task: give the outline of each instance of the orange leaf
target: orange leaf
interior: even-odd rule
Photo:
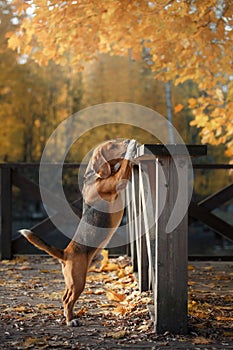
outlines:
[[[183,110],[184,106],[182,104],[178,104],[175,108],[174,110],[176,114],[177,113],[178,113]]]
[[[76,314],[77,316],[81,316],[85,314],[88,310],[88,309],[84,307],[85,308],[80,309]]]
[[[123,294],[119,294],[113,291],[114,290],[108,290],[106,294],[108,299],[111,300],[121,302],[125,299],[125,295]]]
[[[115,271],[119,269],[119,268],[118,264],[113,263],[109,263],[104,267],[103,267],[102,271],[108,272],[113,271]]]
[[[127,308],[125,306],[119,305],[112,311],[112,312],[116,314],[119,314],[124,316],[127,312]]]

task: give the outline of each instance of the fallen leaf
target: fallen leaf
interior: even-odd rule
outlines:
[[[76,312],[77,317],[78,316],[81,316],[85,314],[88,310],[86,307],[81,308],[78,312]]]
[[[108,252],[107,250],[103,250],[102,249],[101,254],[103,258],[101,261],[98,261],[97,259],[96,263],[95,263],[87,270],[90,272],[99,272],[103,271],[104,267],[105,269],[106,267],[109,263]]]
[[[115,339],[119,339],[124,337],[127,333],[125,330],[119,330],[121,331],[114,332],[110,332],[105,335],[108,337],[110,337]]]
[[[144,324],[146,325],[142,325],[137,328],[138,331],[148,331],[150,327],[150,324]]]
[[[188,286],[192,286],[196,284],[196,282],[194,281],[188,281]]]
[[[127,265],[129,266],[126,266],[124,270],[125,270],[125,274],[128,275],[133,273],[133,266],[131,265]]]
[[[117,274],[119,278],[121,278],[125,277],[125,273],[124,269],[120,269]]]
[[[215,318],[217,319],[215,320],[220,321],[233,321],[233,317],[219,316]]]
[[[30,309],[28,307],[22,306],[16,306],[18,307],[8,308],[9,309],[16,312],[30,312]]]
[[[17,266],[17,270],[25,271],[26,270],[31,270],[33,269],[29,266],[25,266],[23,265],[18,267]]]
[[[111,306],[111,308],[115,306],[115,304],[105,303],[98,305],[102,308],[110,308]]]
[[[40,273],[50,273],[51,271],[47,269],[42,269],[41,268]]]
[[[41,346],[46,346],[47,344],[47,339],[45,337],[41,338],[34,337],[30,337],[26,339],[23,343],[24,349],[35,348],[35,345],[40,346],[41,349]]]
[[[127,307],[121,305],[117,306],[114,310],[111,311],[115,314],[119,314],[124,316],[127,312],[127,310],[128,312]]]
[[[121,302],[125,300],[125,296],[124,294],[120,294],[115,292],[112,290],[108,290],[106,294],[106,295],[109,301],[110,300],[117,301]]]
[[[205,266],[204,269],[206,271],[212,271],[214,269],[213,266]]]
[[[113,271],[117,271],[119,268],[118,264],[112,263],[111,262],[109,263],[101,269],[103,270],[101,271],[109,272]]]
[[[233,330],[227,330],[229,331],[225,331],[223,332],[224,336],[228,337],[233,338]]]
[[[85,289],[84,294],[88,295],[92,295],[92,294],[96,295],[100,295],[105,293],[105,290],[103,289],[92,289],[94,288],[90,289],[90,288],[86,290]]]
[[[193,339],[192,342],[192,343],[197,345],[200,344],[211,344],[212,342],[211,340],[204,337],[197,337]]]

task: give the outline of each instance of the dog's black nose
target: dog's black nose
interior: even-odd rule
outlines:
[[[130,141],[130,139],[127,139],[123,142],[127,145],[128,145]]]

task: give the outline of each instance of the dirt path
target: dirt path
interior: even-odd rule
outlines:
[[[233,349],[233,263],[192,263],[189,267],[189,336],[175,336],[166,333],[160,336],[154,334],[147,306],[151,301],[150,293],[139,293],[127,258],[122,257],[108,261],[102,272],[90,272],[85,290],[76,306],[76,311],[80,318],[80,326],[76,328],[69,328],[65,325],[61,301],[64,285],[59,263],[51,258],[35,256],[31,257],[19,257],[14,260],[0,262],[0,307],[1,311],[0,322],[0,349],[76,349],[80,350],[97,349],[158,349],[162,350],[189,349]]]

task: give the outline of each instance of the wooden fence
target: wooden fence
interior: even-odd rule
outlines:
[[[22,173],[28,170],[38,173],[39,168],[39,164],[31,163],[8,163],[0,164],[0,259],[10,259],[13,253],[17,253],[21,247],[26,243],[20,235],[16,239],[12,240],[13,215],[12,211],[13,193],[13,186],[17,187],[22,193],[33,200],[40,201],[41,199],[38,181],[33,181],[27,177],[28,176]],[[232,226],[212,213],[213,210],[233,198],[233,184],[230,184],[216,193],[197,203],[191,202],[189,206],[189,219],[198,220],[209,226],[212,230],[233,241],[233,231]],[[49,218],[46,218],[32,227],[38,235],[45,237],[54,227],[53,223]],[[233,165],[225,164],[193,164],[193,169],[219,170],[224,169],[228,170],[233,169]],[[75,212],[80,214],[82,209],[82,198],[81,193],[76,191],[76,199],[70,204]],[[66,169],[80,170],[80,164],[73,164],[63,164]],[[137,182],[136,168],[134,174],[135,179],[133,181]]]
[[[29,198],[35,201],[41,201],[40,189],[38,182],[31,180],[27,175],[23,175],[23,171],[28,170],[32,170],[38,175],[40,164],[30,163],[15,163],[13,164],[0,164],[0,240],[0,259],[11,259],[13,254],[15,254],[25,245],[25,241],[20,234],[16,239],[12,240],[12,231],[13,215],[12,211],[13,197],[13,186],[17,187],[21,192]],[[50,231],[55,229],[53,222],[50,218],[47,217],[32,227],[31,228],[37,235],[45,238],[50,232]],[[70,205],[70,206],[74,212],[81,216],[82,208],[82,194],[76,190],[76,198]],[[74,164],[65,164],[62,166],[66,169],[76,169],[78,173],[83,165],[72,163]],[[52,200],[55,208],[58,201],[60,202],[55,193],[47,192],[47,194]],[[59,166],[56,164],[48,164],[48,166]],[[62,215],[62,213],[56,213],[53,215]]]
[[[187,329],[187,266],[188,254],[187,249],[188,215],[184,215],[176,227],[170,233],[165,233],[167,224],[176,199],[178,179],[176,175],[176,168],[173,161],[162,145],[150,148],[154,158],[139,158],[138,165],[133,171],[131,188],[126,189],[130,205],[127,208],[128,234],[130,238],[130,252],[134,267],[138,274],[138,280],[141,291],[150,289],[154,290],[154,307],[155,329],[158,334],[168,330],[174,333],[186,333]],[[12,252],[17,253],[17,249],[26,242],[21,236],[12,241],[12,187],[15,186],[34,200],[41,200],[38,182],[33,181],[23,174],[23,169],[32,169],[38,173],[39,164],[0,164],[0,259],[12,259]],[[194,220],[199,220],[203,222],[216,232],[228,239],[233,240],[233,226],[213,214],[214,209],[233,198],[233,184],[231,184],[198,203],[190,202],[188,214]],[[187,204],[187,189],[188,185],[186,156],[175,152],[175,156],[179,165],[182,184],[182,194],[183,202],[181,202],[177,213],[181,214],[185,211]],[[50,218],[46,218],[32,228],[36,234],[43,237],[55,228]],[[232,169],[233,165],[193,164],[194,169]],[[81,193],[77,193],[76,198],[70,205],[75,212],[80,215],[82,208],[82,198]],[[191,155],[205,155],[206,149],[202,147],[189,147],[188,150]],[[81,169],[79,164],[65,164],[64,167],[79,170]],[[55,194],[49,193],[55,204],[57,199]],[[161,197],[164,201],[164,210],[160,210]],[[143,172],[147,172],[148,182],[146,185]],[[166,196],[164,197],[164,188],[166,186]],[[60,215],[58,212],[53,215]]]
[[[162,146],[160,147],[150,147],[153,156],[139,158],[139,167],[132,172],[132,189],[128,188],[127,194],[129,206],[127,207],[131,254],[134,267],[138,275],[139,290],[144,291],[152,289],[154,293],[154,306],[151,311],[155,322],[155,330],[158,334],[168,330],[173,333],[187,333],[187,267],[188,255],[187,248],[188,226],[188,217],[185,213],[188,207],[188,172],[187,155],[171,152],[176,155],[171,157]],[[203,222],[220,234],[233,241],[233,226],[214,215],[211,211],[233,197],[233,183],[197,204],[192,202],[189,206],[189,216]],[[178,194],[178,182],[180,182],[182,193],[176,215],[181,216],[181,220],[168,233],[166,228],[175,205]],[[195,168],[229,169],[233,167],[228,165],[194,165]],[[192,156],[205,154],[205,148],[187,148]],[[148,174],[149,181],[146,185],[145,174]],[[175,175],[177,172],[176,165],[179,169],[179,178]],[[175,167],[174,158],[176,163]]]

